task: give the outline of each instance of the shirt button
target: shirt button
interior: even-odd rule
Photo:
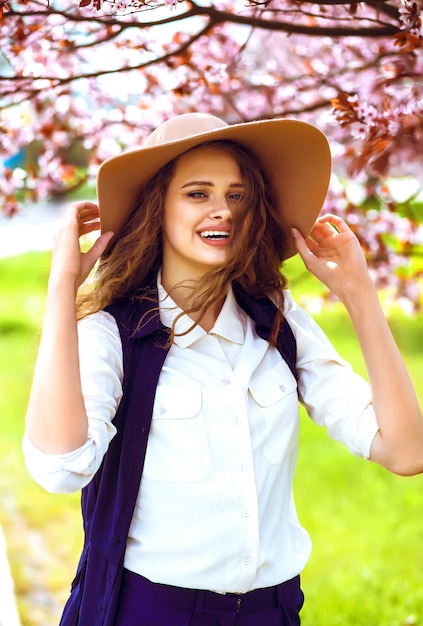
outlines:
[[[250,510],[247,508],[246,507],[243,511],[244,518],[245,517],[249,517],[250,515]]]
[[[241,422],[241,419],[238,417],[234,417],[233,421],[234,425],[239,426]]]
[[[286,387],[282,384],[281,385],[280,383],[279,388],[282,392],[285,392],[286,391]]]
[[[244,464],[239,464],[238,468],[240,472],[244,472],[246,468],[246,465]]]
[[[249,557],[245,557],[243,561],[245,566],[248,566],[251,562],[251,558]]]
[[[166,409],[165,407],[161,407],[159,410],[159,414],[162,415],[164,415],[166,413]]]
[[[228,378],[224,378],[222,381],[224,385],[227,385],[231,384],[231,380]]]

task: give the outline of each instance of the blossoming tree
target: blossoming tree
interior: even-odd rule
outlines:
[[[417,200],[423,167],[423,0],[369,0],[365,1],[319,0],[312,3],[301,0],[185,0],[80,0],[2,0],[0,26],[0,197],[3,213],[14,214],[20,203],[61,194],[93,178],[100,162],[110,155],[139,144],[156,125],[172,115],[195,110],[211,112],[231,123],[267,117],[293,117],[315,123],[329,135],[334,159],[334,178],[325,208],[345,215],[362,241],[379,284],[389,284],[417,308],[422,267],[416,260],[422,253],[423,201]],[[391,193],[390,177],[410,176],[410,185],[400,200]]]

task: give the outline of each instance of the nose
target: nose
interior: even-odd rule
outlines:
[[[232,212],[229,206],[227,198],[219,200],[217,200],[213,205],[210,210],[209,214],[210,218],[214,220],[225,221],[229,220],[232,216]]]

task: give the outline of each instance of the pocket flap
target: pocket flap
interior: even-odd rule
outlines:
[[[188,386],[160,386],[157,389],[153,413],[153,419],[182,419],[194,417],[200,412],[201,406],[201,385],[190,385]]]
[[[282,361],[274,367],[254,378],[250,382],[249,390],[253,398],[258,405],[264,407],[270,406],[278,402],[288,395],[295,391],[297,384],[288,366],[284,361]]]

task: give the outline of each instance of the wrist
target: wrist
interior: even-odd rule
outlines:
[[[351,318],[358,317],[362,315],[367,315],[369,311],[375,306],[380,307],[377,291],[373,282],[369,275],[351,285],[349,289],[345,289],[340,296],[340,298]]]
[[[67,294],[72,293],[75,298],[79,287],[79,283],[78,276],[74,273],[70,271],[58,271],[52,270],[49,277],[48,284],[48,293],[63,294]]]
[[[66,277],[56,277],[52,276],[49,280],[46,301],[46,309],[45,313],[51,321],[51,317],[59,319],[67,318],[76,318],[76,305],[77,287],[75,281],[71,279],[66,279]]]

